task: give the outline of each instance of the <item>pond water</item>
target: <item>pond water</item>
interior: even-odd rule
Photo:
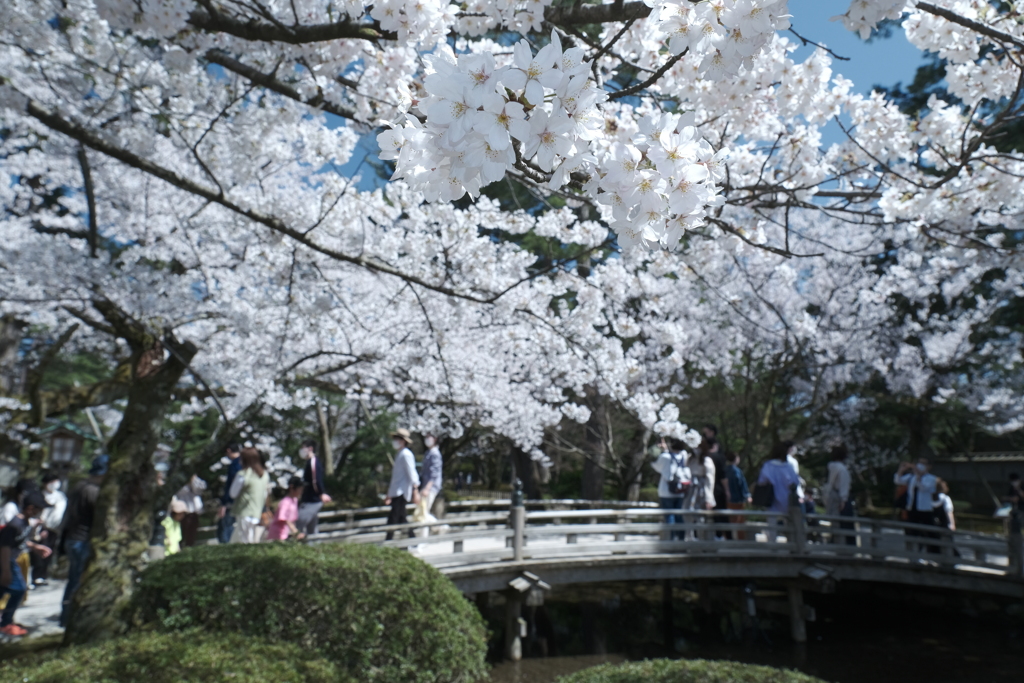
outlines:
[[[744,588],[738,584],[673,582],[668,606],[661,581],[555,587],[547,596],[543,605],[523,609],[531,633],[524,641],[524,661],[501,663],[503,603],[499,595],[480,605],[494,636],[490,657],[495,663],[491,683],[552,683],[560,676],[604,662],[659,657],[724,659],[798,669],[834,683],[1018,683],[1024,676],[1024,604],[1019,601],[885,585],[843,583],[831,594],[804,593],[804,599],[816,612],[816,621],[807,624],[808,642],[799,646],[790,640],[788,616],[759,611],[756,619],[745,618],[731,596]],[[763,583],[753,587],[770,602],[780,586]],[[665,629],[670,614],[671,631]]]

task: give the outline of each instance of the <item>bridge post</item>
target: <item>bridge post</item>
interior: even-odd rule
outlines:
[[[1009,528],[1008,536],[1007,534],[1009,575],[1016,578],[1024,577],[1024,536],[1022,536],[1022,530],[1021,515],[1019,511],[1015,509],[1011,512]]]
[[[804,510],[800,503],[796,498],[795,490],[790,497],[789,515],[793,537],[792,541],[794,554],[802,554],[806,553],[807,537],[806,522]]]
[[[524,534],[525,520],[525,510],[522,483],[519,479],[516,479],[510,507],[510,521],[513,531],[513,560],[519,562],[523,560]]]
[[[521,638],[522,622],[521,616],[523,599],[522,593],[516,589],[505,590],[506,597],[505,616],[505,644],[504,653],[507,660],[518,661],[522,659],[522,642]]]
[[[802,589],[795,584],[791,584],[787,587],[788,595],[791,629],[791,635],[795,643],[806,643],[807,639],[806,622],[804,616],[804,606],[802,593]]]

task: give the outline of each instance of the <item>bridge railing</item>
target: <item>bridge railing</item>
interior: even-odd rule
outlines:
[[[673,553],[760,556],[794,554],[816,559],[849,558],[867,561],[914,562],[967,571],[1019,575],[1024,558],[1014,557],[1004,537],[887,520],[805,514],[796,507],[788,513],[753,510],[703,511],[671,510],[649,507],[590,509],[544,509],[525,510],[521,534],[517,534],[512,513],[499,509],[451,514],[438,522],[387,525],[385,518],[367,518],[352,526],[321,524],[322,532],[307,539],[312,543],[332,542],[375,543],[402,548],[414,547],[423,559],[441,568],[508,561],[518,556],[525,560],[575,556],[625,555]],[[676,518],[675,524],[667,522],[669,516]]]

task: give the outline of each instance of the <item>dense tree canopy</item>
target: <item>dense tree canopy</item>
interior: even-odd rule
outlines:
[[[635,484],[638,460],[613,442],[612,412],[633,426],[628,452],[639,455],[657,433],[695,439],[678,405],[712,383],[741,396],[745,449],[789,435],[836,437],[879,400],[898,402],[915,416],[950,405],[993,434],[1021,428],[1021,218],[1024,160],[1011,143],[1022,114],[1024,28],[1019,3],[982,0],[855,0],[839,20],[866,39],[881,22],[898,22],[912,44],[935,56],[946,88],[910,105],[898,92],[860,94],[837,71],[825,46],[796,63],[786,0],[658,0],[608,3],[289,0],[11,0],[0,7],[0,154],[3,239],[0,243],[0,346],[4,448],[29,447],[48,417],[105,406],[114,466],[107,485],[97,573],[131,565],[147,534],[153,449],[171,423],[213,415],[208,461],[227,440],[267,416],[335,401],[334,425],[389,412],[418,429],[442,431],[456,440],[484,433],[504,439],[523,462],[544,462],[574,428],[586,436],[577,446],[598,471],[620,471],[624,491]],[[376,140],[392,182],[373,192],[341,171],[360,141]],[[52,383],[53,362],[69,355],[103,361],[88,382]],[[98,618],[73,630],[84,637],[116,628]],[[841,143],[822,145],[822,129],[832,121],[846,134]],[[352,447],[365,437],[358,422],[345,436]],[[28,370],[20,382],[7,370],[19,363]],[[270,450],[285,445],[264,433]]]

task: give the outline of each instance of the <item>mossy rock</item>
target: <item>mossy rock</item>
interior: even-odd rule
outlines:
[[[725,661],[701,660],[674,660],[660,659],[614,665],[609,664],[597,666],[559,679],[558,683],[825,683],[822,680],[796,671]]]
[[[486,676],[486,630],[482,617],[445,576],[405,551],[368,545],[327,544],[314,546],[280,543],[249,545],[213,545],[193,548],[150,566],[143,574],[134,598],[132,619],[138,628],[172,631],[199,627],[210,631],[242,633],[276,642],[291,642],[333,661],[341,674],[366,683],[470,683]]]
[[[13,683],[220,683],[227,681],[237,683],[356,683],[343,675],[335,664],[293,643],[274,643],[239,634],[215,633],[195,629],[178,633],[137,633],[93,646],[76,646],[49,654],[25,656],[0,665],[0,680]]]

